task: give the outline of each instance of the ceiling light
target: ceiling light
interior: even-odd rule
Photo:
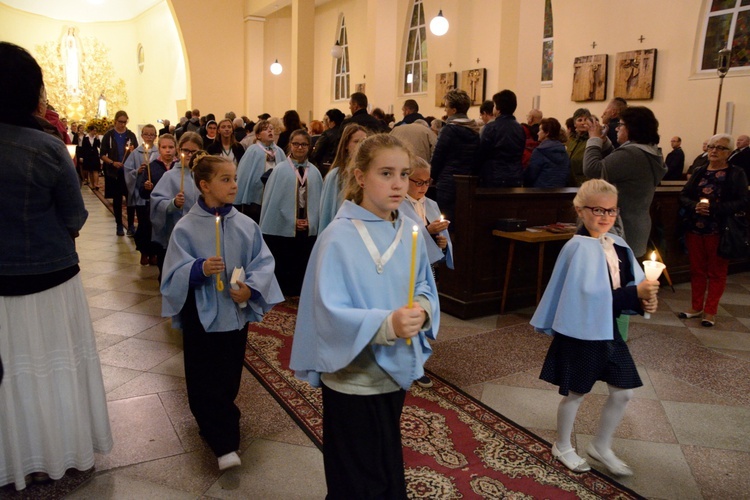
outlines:
[[[438,36],[442,36],[446,34],[449,28],[449,23],[442,13],[440,9],[438,15],[431,20],[430,25],[430,30],[434,35]]]

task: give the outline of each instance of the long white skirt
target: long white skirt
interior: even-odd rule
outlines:
[[[0,352],[5,372],[0,388],[0,486],[14,482],[17,490],[25,488],[25,475],[34,472],[46,472],[53,479],[60,479],[70,467],[86,471],[94,466],[94,452],[108,453],[113,445],[101,368],[87,302],[80,276],[76,275],[65,283],[40,293],[15,297],[0,297]]]

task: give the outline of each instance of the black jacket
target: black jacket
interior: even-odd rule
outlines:
[[[500,115],[493,121],[487,124],[482,133],[481,142],[479,150],[479,174],[481,184],[486,187],[521,187],[523,182],[522,174],[523,170],[522,163],[522,158],[526,143],[526,137],[522,126],[518,123],[513,115]]]
[[[476,162],[476,156],[480,141],[477,124],[468,118],[459,118],[448,122],[440,131],[431,161],[431,174],[436,183],[436,188],[441,206],[445,204],[450,205],[455,202],[455,186],[454,175],[470,175]]]
[[[373,133],[386,132],[388,128],[380,120],[370,114],[364,109],[360,109],[353,114],[350,118],[344,120],[341,125],[342,129],[351,123],[355,123],[370,129]]]
[[[742,168],[730,165],[727,171],[727,178],[719,201],[710,203],[710,216],[721,222],[729,215],[747,209],[748,185],[748,180]],[[699,183],[706,173],[708,166],[704,166],[697,169],[686,183],[680,194],[680,202],[685,215],[682,222],[684,228],[689,229],[695,214],[695,207],[703,196]]]

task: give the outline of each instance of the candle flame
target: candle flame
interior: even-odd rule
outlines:
[[[216,222],[219,223],[221,218],[219,218],[221,217],[217,215],[216,218]]]
[[[654,250],[651,254],[651,261],[656,261],[656,253]]]
[[[440,222],[444,222],[445,220],[444,214],[441,214],[440,217]]]
[[[412,230],[414,233],[418,232],[418,226],[416,225],[414,225],[412,229]]]

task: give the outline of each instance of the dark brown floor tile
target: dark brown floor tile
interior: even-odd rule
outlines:
[[[426,366],[442,377],[461,387],[468,386],[541,366],[549,344],[551,337],[537,333],[526,323],[466,338],[441,343],[434,345],[434,352]]]
[[[731,315],[736,318],[750,318],[750,306],[745,305],[727,304],[722,304],[722,307]]]
[[[700,488],[704,498],[709,499],[732,499],[747,498],[750,490],[750,475],[746,474],[750,466],[750,453],[684,445],[682,449],[686,459]]]

